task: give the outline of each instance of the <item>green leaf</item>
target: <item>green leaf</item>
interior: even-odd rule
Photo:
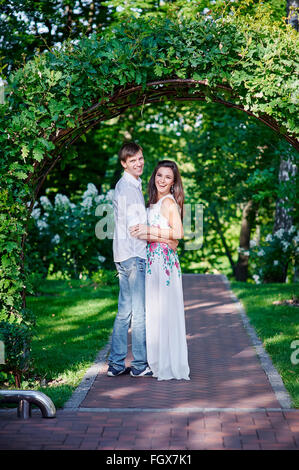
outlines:
[[[178,77],[184,79],[182,78],[186,78],[186,70],[184,69],[180,70],[179,69],[176,73]]]
[[[28,175],[25,172],[21,171],[17,171],[16,173],[15,171],[15,176],[19,179],[26,179]]]
[[[195,80],[202,80],[202,76],[197,73],[195,73],[194,75],[193,73],[192,79]]]
[[[44,154],[43,150],[37,147],[33,149],[33,158],[39,162],[43,160],[44,156]]]
[[[161,65],[157,64],[154,67],[154,71],[155,75],[158,75],[156,76],[161,77],[163,73],[163,67]]]
[[[29,153],[29,151],[28,147],[24,145],[25,146],[22,146],[21,152],[23,160],[25,161]]]
[[[14,300],[13,296],[7,296],[6,299],[6,304],[12,306],[14,305]]]

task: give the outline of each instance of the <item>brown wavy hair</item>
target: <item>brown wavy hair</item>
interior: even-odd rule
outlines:
[[[162,160],[164,161],[159,161],[153,172],[149,181],[148,186],[149,201],[147,205],[148,208],[151,204],[155,204],[158,201],[157,196],[157,189],[155,183],[155,179],[157,171],[162,167],[170,168],[173,172],[174,177],[173,190],[170,194],[172,194],[180,209],[180,215],[183,222],[183,206],[185,197],[183,188],[182,181],[179,170],[176,163],[170,160]]]
[[[140,150],[141,152],[143,151],[142,147],[138,144],[134,142],[125,142],[121,147],[118,153],[119,160],[125,162],[126,162],[127,158],[136,155]]]

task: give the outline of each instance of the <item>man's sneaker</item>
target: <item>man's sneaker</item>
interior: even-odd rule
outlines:
[[[114,377],[123,374],[128,374],[130,372],[130,368],[129,367],[119,370],[115,368],[111,365],[110,364],[107,372],[107,376]]]
[[[133,367],[131,369],[130,375],[133,377],[152,377],[153,375],[153,373],[149,367],[147,366],[145,369],[141,370],[141,371]]]

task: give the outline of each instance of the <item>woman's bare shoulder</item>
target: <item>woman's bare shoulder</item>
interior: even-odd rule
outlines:
[[[171,214],[178,212],[178,209],[176,201],[170,196],[166,196],[162,202],[161,207],[161,211],[163,215],[168,217]]]
[[[163,200],[161,206],[164,206],[166,208],[170,208],[176,205],[176,203],[172,196],[166,196]]]

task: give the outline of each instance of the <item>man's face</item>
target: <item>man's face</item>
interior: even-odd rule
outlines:
[[[144,166],[144,161],[143,154],[141,150],[139,150],[135,155],[131,156],[126,159],[126,162],[121,161],[121,163],[125,170],[137,179],[142,175]]]

